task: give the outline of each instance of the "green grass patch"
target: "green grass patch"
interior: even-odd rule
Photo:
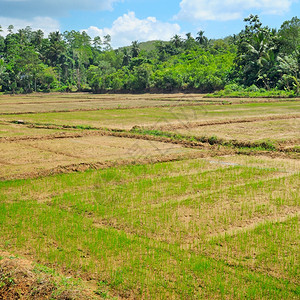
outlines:
[[[297,245],[291,245],[292,237],[279,237],[278,247],[271,246],[266,251],[268,259],[263,255],[266,242],[281,234],[259,227],[254,235],[244,238],[257,247],[258,253],[262,253],[258,270],[247,264],[233,262],[229,258],[234,256],[234,244],[239,247],[237,260],[242,262],[249,252],[243,246],[243,237],[234,243],[227,239],[229,253],[216,250],[212,241],[220,243],[221,239],[211,239],[215,235],[266,217],[286,213],[288,208],[295,209],[300,206],[296,188],[299,183],[299,174],[290,175],[281,173],[273,169],[216,164],[200,159],[145,165],[138,165],[72,174],[65,174],[35,179],[0,182],[0,209],[0,247],[8,251],[19,253],[30,251],[35,258],[48,268],[38,267],[37,272],[51,273],[55,269],[93,278],[99,283],[96,293],[102,297],[116,294],[125,297],[148,298],[154,299],[171,298],[184,299],[203,298],[293,299],[299,296],[297,288],[297,273],[291,269],[282,276],[267,271],[274,259],[276,270],[283,270],[292,261],[290,255],[276,260],[277,253],[283,253],[284,244],[289,242],[287,254],[299,250]],[[284,232],[284,227],[279,231]]]
[[[165,108],[167,107],[153,108],[141,108],[126,110],[119,110],[121,109],[81,112],[42,113],[38,114],[25,114],[4,116],[0,118],[13,121],[22,120],[26,122],[72,126],[89,126],[93,128],[101,128],[105,127],[114,128],[121,128],[130,129],[136,125],[151,125],[166,124],[174,122],[189,122],[198,120],[210,120],[222,118],[237,118],[261,115],[265,116],[268,115],[290,113],[295,113],[300,111],[300,103],[295,101],[291,102],[287,101],[285,102],[263,103],[257,103],[235,104],[229,106],[218,105],[192,106]]]
[[[292,90],[288,91],[289,90],[279,90],[275,89],[267,90],[263,88],[258,88],[254,85],[250,87],[246,88],[239,86],[235,84],[230,84],[232,85],[227,85],[223,90],[217,91],[213,93],[207,94],[206,97],[213,98],[227,97],[230,98],[292,98],[300,96]]]

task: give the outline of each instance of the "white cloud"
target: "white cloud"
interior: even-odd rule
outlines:
[[[6,18],[0,17],[0,23],[2,27],[3,31],[3,35],[7,35],[7,28],[10,24],[14,26],[14,32],[15,32],[19,29],[26,28],[24,27],[29,26],[33,29],[31,30],[36,30],[40,29],[44,32],[46,37],[50,32],[58,31],[60,26],[59,27],[59,22],[51,18],[47,17],[36,17],[30,20],[26,20],[11,18]]]
[[[130,45],[132,41],[138,40],[140,42],[152,40],[167,40],[176,34],[180,34],[180,26],[177,24],[168,23],[159,21],[154,17],[149,17],[145,19],[139,19],[136,17],[134,12],[130,12],[127,14],[125,14],[114,21],[111,28],[105,28],[101,29],[94,26],[92,26],[85,30],[91,37],[100,36],[102,37],[108,34],[112,37],[112,44],[113,48]]]
[[[298,0],[208,0],[182,0],[180,4],[181,9],[179,13],[174,19],[197,20],[216,20],[225,21],[230,20],[241,19],[247,11],[247,14],[251,12],[251,10],[259,10],[261,13],[279,15],[288,12],[290,8],[291,4]]]

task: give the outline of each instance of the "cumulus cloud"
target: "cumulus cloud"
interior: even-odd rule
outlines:
[[[9,32],[7,32],[7,28],[10,24],[14,26],[14,32],[15,32],[19,29],[26,28],[24,27],[29,26],[33,29],[31,30],[36,30],[40,29],[44,32],[46,37],[50,32],[58,31],[60,26],[58,21],[48,17],[36,17],[30,20],[25,20],[12,18],[8,18],[0,17],[0,26],[1,24],[3,30],[3,34],[5,35]],[[17,0],[20,1],[25,1],[23,0]]]
[[[102,37],[108,34],[112,37],[112,44],[113,48],[130,45],[132,41],[138,40],[140,42],[151,40],[167,40],[176,34],[180,34],[180,26],[176,24],[158,21],[155,17],[149,17],[145,19],[140,19],[136,17],[134,12],[130,12],[127,14],[125,14],[114,21],[111,28],[105,28],[101,29],[94,26],[88,27],[90,28],[84,30],[92,37],[98,36]]]
[[[182,0],[180,4],[181,9],[179,13],[174,19],[199,20],[218,20],[223,21],[239,19],[243,17],[246,12],[248,13],[252,10],[258,10],[265,14],[272,14],[277,15],[282,14],[288,12],[292,3],[297,0],[208,0],[210,1],[202,0]]]
[[[32,18],[37,16],[44,17],[54,17],[63,16],[67,14],[70,10],[88,10],[92,11],[99,10],[111,10],[114,3],[122,0],[57,0],[0,0],[0,16],[5,17],[18,18],[23,19],[28,18]]]

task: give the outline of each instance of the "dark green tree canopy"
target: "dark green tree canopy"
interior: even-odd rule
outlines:
[[[189,91],[212,91],[224,88],[225,84],[237,84],[243,87],[248,87],[270,89],[283,89],[299,93],[300,87],[300,21],[297,16],[284,22],[278,31],[263,25],[257,15],[251,15],[245,20],[245,28],[239,33],[222,39],[212,40],[205,36],[205,31],[199,30],[195,38],[190,32],[183,36],[175,35],[168,41],[158,41],[152,42],[150,48],[148,42],[147,47],[137,41],[133,41],[130,46],[112,50],[110,34],[103,37],[96,36],[92,39],[87,33],[73,30],[62,32],[51,32],[46,38],[41,30],[34,31],[29,27],[16,30],[12,24],[8,27],[6,36],[1,35],[3,30],[0,25],[0,92],[11,93],[27,93],[35,91],[91,91],[95,92],[120,91],[170,91],[174,90]]]

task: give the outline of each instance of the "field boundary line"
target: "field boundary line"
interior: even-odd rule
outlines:
[[[227,170],[234,167],[253,168],[253,169],[264,170],[271,171],[269,172],[284,173],[288,175],[284,176],[273,176],[275,177],[265,179],[265,181],[272,179],[288,177],[297,173],[297,171],[275,170],[274,170],[270,168],[262,168],[255,166],[250,166],[232,163],[222,162],[221,160],[220,165],[223,165],[223,167],[219,167],[215,169],[209,169],[201,171],[195,171],[184,174],[184,176],[188,176],[208,174],[222,170]],[[142,178],[147,179],[168,178],[176,178],[183,175],[175,173],[177,174],[158,176],[160,175],[141,177],[141,176],[136,178],[137,180]],[[88,191],[82,191],[82,189],[78,189],[78,190],[72,193],[72,196],[78,195],[82,195],[90,192],[90,190]],[[115,183],[107,183],[107,186],[117,184],[125,184],[131,181],[122,180]],[[96,191],[102,189],[101,185],[98,185],[100,186],[93,184],[95,185],[90,185],[87,187],[95,187],[91,190]],[[46,196],[41,199],[40,197],[38,202],[47,202],[46,198],[49,196]],[[214,165],[215,161],[209,161],[205,158],[203,158],[204,160],[209,162],[209,163]],[[61,194],[55,194],[55,197],[59,197],[59,198],[63,195]],[[218,189],[213,191],[216,192],[220,190]],[[63,191],[66,192],[72,192],[70,191]],[[189,159],[191,158],[186,158]]]
[[[120,129],[96,128],[86,128],[85,130],[76,126],[65,125],[45,124],[23,122],[20,124],[31,127],[50,129],[59,129],[63,130],[74,129],[79,131],[74,134],[69,135],[65,133],[56,134],[45,136],[6,137],[0,138],[0,142],[15,142],[23,140],[37,140],[61,138],[79,138],[89,136],[110,136],[124,138],[129,138],[139,140],[138,139],[172,144],[181,145],[186,148],[196,149],[211,150],[217,151],[218,153],[213,155],[233,154],[256,155],[265,155],[273,158],[278,157],[284,157],[297,159],[297,156],[291,155],[299,153],[291,149],[285,149],[277,148],[272,151],[268,149],[264,150],[259,150],[247,152],[244,152],[239,149],[245,147],[250,149],[259,145],[235,141],[224,142],[223,140],[211,144],[208,139],[204,141],[191,140],[191,137],[187,136],[182,136],[182,139],[174,138],[165,136],[149,134],[145,133],[146,134]],[[11,123],[17,123],[20,121],[11,121]],[[79,133],[80,128],[82,131]]]
[[[211,195],[212,194],[220,192],[222,190],[228,190],[234,188],[238,188],[246,186],[250,184],[254,184],[260,182],[266,182],[278,179],[286,178],[294,175],[298,173],[296,172],[288,174],[274,176],[270,178],[256,180],[251,182],[244,183],[233,185],[235,186],[229,186],[220,188],[213,191],[208,191],[203,194],[200,193],[202,192],[199,192],[195,194],[187,194],[182,196],[177,199],[168,201],[163,201],[163,202],[150,205],[150,208],[157,209],[161,208],[161,207],[169,204],[171,205],[175,204],[179,204],[187,200],[193,200],[198,198],[198,197]],[[129,211],[131,212],[138,211],[144,208],[137,208]]]
[[[166,125],[154,126],[137,126],[137,128],[146,129],[166,130],[187,129],[197,127],[211,126],[218,125],[234,124],[243,123],[250,123],[255,122],[266,121],[281,120],[296,119],[300,118],[300,114],[292,114],[278,115],[274,114],[276,115],[271,115],[263,117],[238,118],[226,120],[221,120],[202,122],[190,122],[177,124],[175,123],[171,123]]]
[[[0,137],[0,143],[6,143],[24,141],[32,141],[45,140],[64,139],[71,138],[71,139],[75,138],[79,138],[91,136],[105,136],[104,131],[99,130],[97,131],[75,131],[64,129],[65,131],[57,133],[45,135],[20,136],[10,137]]]
[[[275,223],[281,223],[286,221],[291,218],[298,217],[300,216],[300,208],[294,207],[293,208],[289,207],[291,211],[287,211],[286,215],[284,210],[281,215],[280,212],[278,215],[272,216],[267,216],[264,218],[260,217],[262,218],[257,217],[256,219],[259,219],[258,222],[250,222],[245,226],[238,227],[230,229],[224,232],[213,235],[212,235],[207,239],[211,241],[212,241],[216,239],[225,238],[228,236],[234,236],[242,232],[247,232],[245,231],[253,230],[262,225],[264,225],[270,223],[274,224]]]
[[[192,103],[203,102],[212,104],[216,103],[220,103],[224,105],[227,104],[236,104],[259,103],[269,103],[292,102],[299,102],[300,98],[289,99],[287,98],[275,98],[269,99],[267,98],[262,100],[261,98],[256,99],[254,98],[250,98],[228,97],[230,98],[222,97],[218,98],[202,97],[193,96],[189,98],[178,98],[174,97],[158,98],[136,98],[124,99],[112,98],[114,99],[106,98],[90,98],[83,100],[69,100],[47,101],[39,101],[33,102],[35,101],[21,102],[3,102],[5,103],[0,102],[0,106],[11,105],[21,105],[50,104],[54,104],[59,103],[57,104],[72,103],[90,103],[104,101],[102,102],[121,101],[127,100],[134,101],[139,101],[144,100],[142,101],[173,102],[188,102]],[[231,99],[241,101],[236,103],[230,102]],[[80,98],[76,97],[73,99],[82,99]],[[68,97],[64,97],[68,99]]]
[[[175,104],[149,105],[132,106],[128,106],[118,107],[120,106],[112,107],[84,108],[72,109],[57,109],[41,111],[9,112],[0,112],[0,116],[21,115],[40,114],[57,113],[80,112],[98,111],[107,110],[123,110],[134,109],[157,108],[184,107],[202,106],[209,105],[214,105],[216,106],[221,105],[226,106],[235,105],[239,105],[255,103],[272,103],[291,102],[291,100],[281,99],[279,100],[270,100],[258,101],[260,100],[247,101],[246,103],[241,100],[237,103],[234,103],[227,100],[222,99],[216,100],[217,99],[204,98],[196,100],[183,100],[174,98],[174,99],[165,100],[163,99],[147,99],[150,101],[155,101],[160,102],[164,101],[175,102],[183,102],[181,103]],[[73,103],[73,101],[67,102],[62,101],[56,102],[35,102],[7,103],[0,104],[1,105],[12,105],[16,104],[25,105],[29,104],[30,105],[38,104]],[[97,102],[98,100],[91,100],[87,101],[75,101],[75,103],[80,103],[89,102],[87,103]],[[132,101],[137,101],[141,99],[135,99]],[[298,100],[292,100],[294,102],[298,102]],[[109,101],[110,100],[104,100]]]
[[[200,103],[196,103],[190,104],[192,103],[170,104],[157,105],[149,106],[151,105],[139,106],[135,106],[113,107],[109,107],[105,108],[103,107],[95,108],[69,109],[71,110],[64,109],[60,110],[38,111],[13,112],[0,112],[0,116],[21,115],[43,114],[58,113],[79,112],[101,111],[106,110],[127,110],[132,109],[163,108],[180,107],[184,107],[212,105],[231,105],[230,103],[226,104],[219,102],[202,102]]]
[[[82,189],[78,189],[76,192],[71,193],[71,190],[64,190],[64,192],[60,194],[55,194],[54,197],[60,199],[64,195],[62,194],[67,192],[69,193],[73,196],[79,195],[83,195],[94,191],[96,192],[104,188],[100,185],[94,184],[95,185],[91,185],[87,186],[92,189],[84,192]],[[218,171],[230,168],[228,167],[223,167],[225,168],[221,168],[206,170],[202,172],[191,172],[185,175],[188,176],[198,175],[204,174],[211,173],[215,171]],[[116,183],[114,182],[110,183],[106,183],[106,186],[111,186],[117,184],[125,184],[130,182],[131,181],[121,180],[123,181],[119,181]],[[138,180],[142,178],[145,179],[156,179],[161,177],[158,174],[157,176],[153,176],[137,177],[136,180]],[[41,198],[37,201],[43,203],[48,202],[48,196]],[[179,174],[168,176],[168,178],[175,178],[180,176],[182,175]],[[167,176],[162,176],[162,178],[167,178]]]
[[[47,129],[60,129],[65,131],[47,135],[18,136],[12,137],[0,137],[0,143],[6,143],[22,141],[49,140],[59,139],[78,138],[93,136],[111,136],[115,137],[137,139],[167,143],[181,145],[187,148],[199,149],[204,148],[214,149],[218,146],[227,147],[229,152],[228,144],[235,147],[236,154],[239,154],[238,149],[243,147],[248,148],[258,147],[260,146],[259,142],[249,142],[233,140],[214,140],[213,144],[209,142],[210,137],[203,138],[199,140],[195,137],[186,135],[182,135],[182,139],[174,138],[162,135],[158,136],[152,134],[140,132],[140,133],[130,130],[103,128],[95,128],[81,129],[73,126],[45,124],[45,125],[29,123],[25,122],[23,125],[29,127]],[[288,148],[276,147],[272,153],[297,153],[298,151],[292,148]],[[173,133],[165,132],[166,135],[170,135]],[[260,151],[255,154],[261,155]],[[194,140],[188,140],[192,138]],[[268,153],[271,153],[269,149]]]
[[[57,155],[59,155],[72,158],[81,159],[82,157],[70,154],[55,150],[43,148],[44,147],[40,147],[35,144],[23,143],[23,145],[25,145],[27,147],[39,150],[39,151],[53,153]]]
[[[31,179],[62,174],[77,172],[83,172],[89,170],[96,170],[105,169],[128,165],[134,165],[136,164],[141,165],[157,163],[166,162],[185,160],[191,159],[204,158],[208,156],[214,157],[218,154],[214,152],[191,152],[193,153],[175,154],[169,154],[164,156],[158,155],[159,156],[133,158],[131,159],[113,160],[93,162],[84,162],[75,164],[61,165],[47,170],[43,170],[29,173],[17,174],[6,176],[0,177],[0,181],[6,181],[22,179]]]
[[[48,101],[24,102],[7,102],[1,103],[0,101],[0,106],[3,105],[24,105],[47,104],[51,104],[78,103],[85,103],[102,102],[123,101],[127,100],[134,101],[150,101],[163,102],[161,101],[168,102],[186,102],[195,103],[199,102],[212,103],[223,103],[221,102],[225,100],[219,99],[202,98],[196,99],[192,99],[160,98],[152,98],[148,99],[138,98],[133,98],[122,100],[124,99],[119,99],[113,98],[115,99],[103,98],[92,98],[94,99],[78,100],[74,101],[70,100]],[[283,102],[287,101],[282,99],[277,101],[275,100],[267,101],[270,102]],[[297,102],[297,99],[292,101]],[[254,103],[258,102],[261,103],[261,101],[257,101]]]

